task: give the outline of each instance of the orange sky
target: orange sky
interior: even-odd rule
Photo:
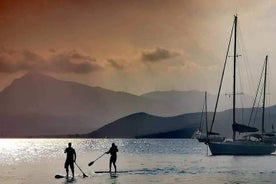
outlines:
[[[242,34],[242,39],[246,49],[246,53],[243,57],[249,60],[254,79],[259,77],[262,63],[267,53],[271,62],[271,79],[276,76],[273,70],[276,57],[275,50],[276,34],[276,3],[272,1],[255,1],[251,0],[235,1],[213,0],[108,0],[83,0],[79,1],[73,0],[30,0],[26,1],[18,0],[0,0],[0,89],[2,89],[16,77],[23,75],[26,71],[35,70],[44,72],[65,80],[72,80],[93,86],[97,86],[118,91],[124,91],[136,94],[140,94],[156,90],[190,90],[194,89],[216,93],[233,19],[233,15],[238,12],[240,27]],[[272,93],[274,88],[272,81],[271,89]]]

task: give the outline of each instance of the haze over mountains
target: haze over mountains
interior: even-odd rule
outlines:
[[[140,112],[144,112],[152,115],[164,117],[175,116],[193,112],[201,112],[204,96],[203,92],[195,91],[189,91],[183,92],[175,91],[155,92],[149,93],[139,96],[123,92],[117,92],[97,87],[86,86],[75,82],[62,81],[44,74],[32,72],[25,75],[21,78],[14,80],[11,85],[4,89],[0,94],[0,123],[1,127],[0,134],[1,137],[18,137],[48,135],[82,134],[93,131],[109,123],[126,116]],[[215,95],[209,95],[209,109],[213,109],[215,99]],[[198,124],[199,115],[196,115],[188,124]],[[173,128],[166,130],[167,125],[160,123],[161,131],[173,130]],[[141,135],[148,133],[158,133],[158,131],[149,131],[145,130]],[[225,105],[221,110],[231,106]],[[230,100],[226,97],[222,96],[226,100]],[[178,124],[175,128],[181,128]],[[150,128],[145,125],[144,129]],[[252,98],[247,97],[248,101]]]

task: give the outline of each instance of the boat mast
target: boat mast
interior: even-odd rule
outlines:
[[[264,82],[263,97],[263,103],[262,112],[263,110],[262,115],[262,133],[263,135],[265,131],[264,127],[265,115],[265,104],[266,100],[265,102],[266,90],[266,84],[267,72],[267,68],[268,54],[265,59],[265,67]]]
[[[206,128],[206,134],[208,138],[208,124],[207,111],[207,93],[205,90],[205,114]]]
[[[235,119],[235,115],[236,111],[235,113],[236,103],[236,96],[235,98],[236,92],[236,60],[237,56],[236,51],[236,47],[237,31],[237,15],[235,15],[234,24],[235,25],[234,32],[234,57],[233,66],[234,64],[233,73],[234,71],[233,80],[233,123],[232,127],[236,122]],[[233,141],[235,140],[236,134],[235,130],[233,130]]]
[[[230,47],[231,41],[232,43],[233,32],[235,24],[233,20],[233,24],[232,26],[229,40],[227,48],[227,50],[224,62],[223,69],[221,76],[220,82],[218,90],[216,102],[212,120],[210,128],[210,134],[212,131],[216,115],[218,104],[220,96],[222,86],[224,77],[224,75],[229,55]]]

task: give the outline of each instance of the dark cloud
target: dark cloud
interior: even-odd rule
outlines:
[[[96,59],[91,57],[87,55],[82,54],[76,51],[76,50],[72,50],[67,53],[66,54],[67,56],[73,59],[79,59],[87,61],[92,61],[92,62],[96,61]]]
[[[20,71],[32,70],[35,68],[40,64],[43,59],[39,56],[32,52],[27,50],[20,51],[12,50],[14,49],[1,48],[0,51],[0,72],[3,73],[12,73]]]
[[[50,60],[49,64],[46,69],[47,71],[56,72],[67,73],[65,72],[76,73],[90,73],[98,70],[102,68],[96,64],[96,59],[90,57],[79,53],[76,51],[70,51],[70,52],[58,54],[52,57]]]
[[[2,57],[0,57],[0,73],[14,73],[20,71],[30,71],[34,70],[35,67],[28,63],[27,62],[13,63],[6,62],[6,60]]]
[[[86,62],[78,63],[74,63],[69,60],[56,60],[45,67],[45,70],[50,72],[65,73],[89,73],[97,70],[100,68],[96,65],[92,65],[91,63]]]
[[[20,71],[43,71],[61,73],[91,73],[102,68],[96,63],[96,59],[86,55],[80,53],[74,50],[72,51],[61,53],[56,54],[46,59],[32,51],[28,50],[19,51],[11,50],[4,48],[0,48],[0,73],[12,73]]]
[[[15,65],[10,63],[9,63],[5,61],[5,58],[1,57],[0,58],[0,72],[3,73],[13,73],[21,70]]]
[[[28,50],[24,50],[22,51],[23,61],[33,62],[34,63],[39,63],[44,61],[44,59],[40,56],[33,52]]]
[[[90,73],[101,69],[101,67],[96,63],[96,59],[86,55],[81,54],[76,51],[70,51],[72,52],[58,54],[52,57],[49,61],[49,63],[46,69],[47,71],[65,73]]]
[[[172,58],[180,54],[177,54],[179,53],[169,51],[169,50],[164,49],[157,47],[155,50],[151,51],[146,51],[142,52],[142,61],[149,62],[154,62],[152,63],[156,62]]]
[[[50,51],[48,52],[52,53],[56,53],[56,50],[52,48],[48,50]]]
[[[123,65],[119,63],[119,61],[112,59],[108,59],[107,62],[113,67],[119,70],[123,69],[125,67]]]

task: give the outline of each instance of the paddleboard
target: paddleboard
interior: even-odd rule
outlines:
[[[73,178],[68,178],[67,180],[66,178],[66,183],[71,183],[75,182],[75,179]]]
[[[93,173],[97,174],[110,173],[115,173],[116,174],[117,173],[127,173],[130,171],[117,171],[116,173],[115,172],[103,171],[96,171]]]
[[[111,178],[116,178],[120,175],[118,173],[122,173],[125,171],[120,171],[118,172],[118,170],[115,174],[115,172],[103,171],[96,171],[93,173],[98,174],[109,174]]]
[[[117,178],[118,176],[118,174],[114,172],[111,172],[110,175],[111,178]]]

